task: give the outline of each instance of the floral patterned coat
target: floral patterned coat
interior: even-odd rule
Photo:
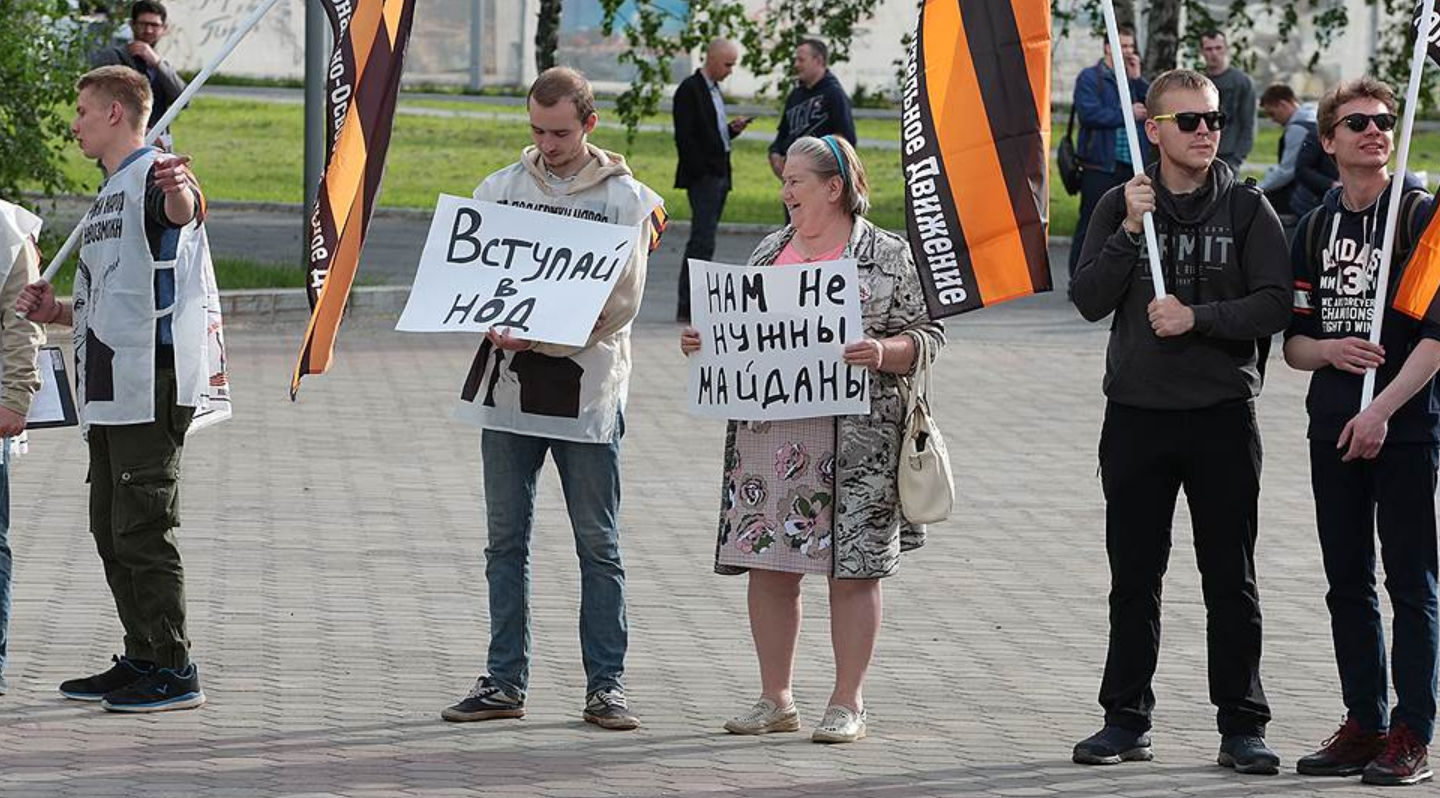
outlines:
[[[904,406],[900,393],[898,374],[869,372],[870,414],[837,417],[836,492],[833,540],[833,578],[860,579],[886,577],[897,571],[901,552],[924,545],[925,527],[905,522],[899,508],[897,474],[903,429]],[[943,324],[929,319],[920,282],[907,241],[856,216],[853,233],[842,257],[857,258],[862,300],[862,325],[867,335],[878,338],[906,334],[926,337],[933,357],[946,342]],[[794,227],[788,226],[762,240],[750,258],[749,265],[772,265],[795,234]],[[746,569],[719,564],[718,551],[732,536],[723,506],[735,494],[731,486],[722,484],[722,507],[715,571],[724,574],[742,574]],[[736,460],[736,422],[728,424],[724,462]]]

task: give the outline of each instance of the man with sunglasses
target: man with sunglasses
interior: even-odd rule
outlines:
[[[1392,177],[1388,171],[1396,118],[1396,99],[1391,87],[1368,77],[1341,84],[1321,101],[1318,116],[1321,144],[1339,166],[1340,183],[1301,224],[1292,246],[1295,315],[1286,334],[1285,359],[1293,368],[1312,372],[1308,396],[1310,463],[1318,533],[1329,590],[1326,596],[1346,718],[1339,730],[1315,753],[1298,760],[1297,769],[1302,774],[1338,776],[1361,774],[1366,784],[1411,784],[1431,778],[1427,753],[1436,711],[1437,640],[1437,536],[1435,495],[1440,454],[1440,397],[1434,377],[1440,366],[1440,325],[1412,319],[1388,306],[1401,269],[1434,202],[1417,182],[1408,179],[1400,203],[1380,345],[1368,341]],[[1387,662],[1375,574],[1375,539],[1377,531],[1394,618],[1391,663],[1398,704],[1388,712]],[[1377,369],[1374,402],[1361,410],[1362,381],[1368,369]]]
[[[1073,761],[1089,765],[1151,759],[1152,682],[1159,655],[1161,586],[1167,564],[1176,499],[1183,487],[1189,507],[1207,617],[1208,675],[1221,741],[1217,762],[1245,773],[1276,774],[1280,762],[1263,738],[1271,714],[1260,681],[1261,620],[1254,566],[1261,453],[1253,403],[1263,383],[1258,343],[1284,328],[1290,315],[1284,238],[1277,215],[1256,187],[1238,183],[1233,171],[1215,156],[1225,119],[1214,84],[1198,71],[1174,70],[1155,79],[1147,98],[1146,135],[1159,151],[1159,163],[1104,196],[1093,216],[1072,288],[1073,302],[1088,321],[1113,316],[1103,388],[1108,399],[1099,447],[1102,484],[1106,500],[1106,549],[1111,570],[1109,649],[1098,700],[1106,712],[1102,730],[1074,746]],[[1166,296],[1155,298],[1141,222],[1147,212],[1154,214]]]

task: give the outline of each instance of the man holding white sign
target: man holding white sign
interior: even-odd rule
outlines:
[[[527,102],[534,146],[525,149],[519,162],[487,177],[474,193],[474,199],[549,213],[565,219],[587,219],[631,228],[632,246],[587,340],[578,345],[536,340],[530,332],[511,333],[524,324],[518,310],[507,311],[489,330],[466,379],[456,417],[483,428],[482,453],[488,525],[486,563],[491,627],[487,669],[467,696],[441,713],[447,721],[470,721],[524,717],[531,648],[529,620],[529,559],[536,479],[548,452],[555,458],[566,500],[581,566],[581,647],[588,680],[584,720],[608,729],[629,730],[641,725],[627,704],[622,677],[628,640],[617,515],[620,497],[619,452],[630,369],[629,329],[641,302],[649,251],[657,244],[664,220],[661,197],[633,177],[622,157],[587,143],[597,121],[591,85],[578,71],[561,67],[544,71],[531,86]]]

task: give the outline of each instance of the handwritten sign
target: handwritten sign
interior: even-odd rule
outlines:
[[[690,358],[689,404],[692,414],[739,420],[776,420],[869,413],[867,369],[843,363],[844,344],[862,338],[857,263],[854,259],[781,266],[744,267],[690,260],[693,325],[701,332],[702,348]]]
[[[586,344],[605,302],[628,261],[639,234],[637,229],[441,194],[412,289],[396,330],[414,332],[484,332],[502,326],[519,338],[579,347]]]

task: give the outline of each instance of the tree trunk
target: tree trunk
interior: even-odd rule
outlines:
[[[1136,19],[1136,11],[1135,0],[1115,0],[1113,4],[1114,7],[1117,24],[1122,25],[1128,25],[1134,28]],[[1099,7],[1097,3],[1096,8]]]
[[[538,20],[535,39],[537,72],[542,72],[556,65],[556,52],[558,48],[558,37],[561,21],[563,0],[541,0],[538,12]]]
[[[1179,47],[1181,0],[1150,0],[1147,9],[1147,32],[1146,51],[1143,55],[1142,73],[1148,76],[1153,77],[1165,71],[1176,68]]]

